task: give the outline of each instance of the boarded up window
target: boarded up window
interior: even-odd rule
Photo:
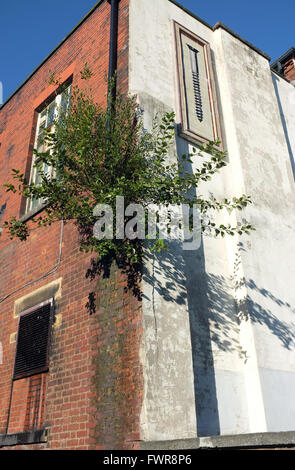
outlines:
[[[48,359],[49,339],[51,319],[52,305],[51,303],[47,303],[34,310],[20,316],[14,372],[14,380],[17,379],[30,376],[42,372],[46,372],[48,369]]]

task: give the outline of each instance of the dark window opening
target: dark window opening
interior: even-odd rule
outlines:
[[[51,317],[52,307],[51,303],[48,303],[26,314],[20,315],[17,343],[14,373],[13,380],[48,371],[48,358],[49,340]]]

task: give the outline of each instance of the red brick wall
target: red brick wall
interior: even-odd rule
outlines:
[[[84,276],[90,264],[90,256],[79,252],[77,228],[70,222],[64,226],[61,263],[53,273],[9,296],[4,302],[0,302],[0,338],[3,348],[3,362],[0,366],[0,435],[5,433],[9,409],[10,395],[16,343],[10,343],[10,335],[17,331],[18,321],[14,316],[14,306],[16,300],[57,279],[62,278],[62,294],[57,303],[56,314],[62,316],[61,324],[57,323],[52,328],[49,373],[16,381],[13,386],[8,432],[12,433],[48,427],[48,443],[14,447],[33,449],[45,448],[56,449],[134,448],[139,437],[139,418],[142,394],[142,378],[139,354],[141,335],[141,304],[126,287],[127,281],[118,269],[113,267],[109,277],[92,281]],[[80,80],[80,71],[86,61],[93,73],[90,84],[94,98],[101,104],[105,104],[107,86],[104,78],[108,70],[108,52],[110,13],[110,4],[104,0],[89,17],[68,38],[4,107],[0,112],[0,185],[7,181],[11,168],[26,170],[31,155],[34,133],[35,107],[53,91],[48,85],[49,73],[53,72],[64,79],[73,72],[73,83],[82,87],[86,84]],[[12,241],[5,235],[0,238],[0,298],[53,270],[57,264],[61,231],[60,221],[48,229],[34,229],[26,242]],[[123,92],[128,90],[128,0],[120,0],[118,58],[118,83]],[[22,202],[18,196],[1,191],[0,206],[6,205],[2,221],[13,215],[20,216]],[[85,306],[91,291],[96,291],[97,301],[97,312],[91,315]]]
[[[295,68],[294,61],[295,59],[290,59],[289,61],[284,64],[284,74],[287,79],[291,81],[295,80]]]
[[[27,431],[31,431],[35,429],[42,429],[44,426],[44,411],[46,391],[47,375],[43,373],[18,380],[13,383],[12,397],[10,411],[8,434],[12,434]]]
[[[141,305],[136,298],[126,291],[126,277],[112,266],[110,278],[100,278],[96,286],[97,302],[96,330],[92,342],[93,362],[94,368],[92,382],[94,386],[93,395],[93,410],[95,414],[91,436],[94,449],[130,449],[137,448],[137,443],[140,439],[139,430],[139,419],[143,394],[143,383],[141,365],[139,358],[139,352],[142,334]]]

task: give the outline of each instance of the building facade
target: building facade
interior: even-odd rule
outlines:
[[[79,253],[78,236],[75,225],[58,223],[47,229],[34,230],[26,242],[11,241],[3,231],[0,241],[1,272],[0,277],[0,444],[2,448],[59,449],[133,449],[172,445],[180,448],[207,445],[225,445],[227,436],[232,436],[232,445],[267,445],[294,444],[295,408],[293,397],[295,389],[294,261],[295,235],[295,139],[294,48],[290,50],[270,66],[270,57],[219,22],[213,28],[172,0],[122,0],[118,2],[102,0],[0,108],[1,183],[6,182],[12,168],[19,168],[30,178],[33,154],[45,108],[63,99],[56,86],[47,83],[53,71],[65,85],[84,87],[80,73],[86,61],[93,73],[90,80],[94,100],[106,106],[107,85],[105,79],[113,52],[109,42],[112,6],[118,4],[117,64],[118,84],[122,91],[135,94],[143,111],[144,126],[149,129],[156,113],[175,111],[177,132],[170,158],[175,159],[201,143],[219,139],[228,153],[228,165],[220,175],[199,189],[202,194],[221,198],[251,194],[254,204],[243,213],[221,214],[221,223],[237,223],[245,216],[257,230],[249,237],[215,239],[203,236],[201,249],[187,252],[174,240],[165,254],[147,253],[142,282],[142,301],[128,291],[126,276],[113,267],[108,277],[101,276],[92,281],[91,256]],[[0,202],[2,222],[12,215],[26,221],[42,208],[29,206],[15,194],[2,192]],[[96,293],[96,312],[91,314],[85,306],[90,292]],[[43,338],[36,356],[31,339],[35,335]],[[21,361],[24,353],[28,355],[29,367]]]

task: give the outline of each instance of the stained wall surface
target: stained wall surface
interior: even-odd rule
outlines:
[[[291,430],[295,427],[294,390],[294,291],[293,287],[294,261],[294,170],[293,108],[290,101],[294,95],[294,87],[271,73],[268,59],[263,53],[222,26],[210,27],[169,0],[130,1],[129,90],[137,94],[144,111],[145,124],[148,129],[156,112],[175,111],[177,125],[181,122],[180,94],[177,72],[174,21],[209,42],[213,61],[224,146],[228,153],[228,166],[209,183],[200,187],[200,194],[221,197],[252,195],[253,203],[244,213],[220,214],[217,221],[234,225],[245,218],[257,228],[250,236],[216,239],[204,236],[200,250],[184,252],[178,242],[173,242],[169,251],[162,256],[149,255],[144,282],[144,342],[142,348],[145,383],[144,406],[142,416],[142,434],[146,440],[172,439],[209,435]],[[193,148],[189,141],[178,136],[170,157],[174,159]]]

